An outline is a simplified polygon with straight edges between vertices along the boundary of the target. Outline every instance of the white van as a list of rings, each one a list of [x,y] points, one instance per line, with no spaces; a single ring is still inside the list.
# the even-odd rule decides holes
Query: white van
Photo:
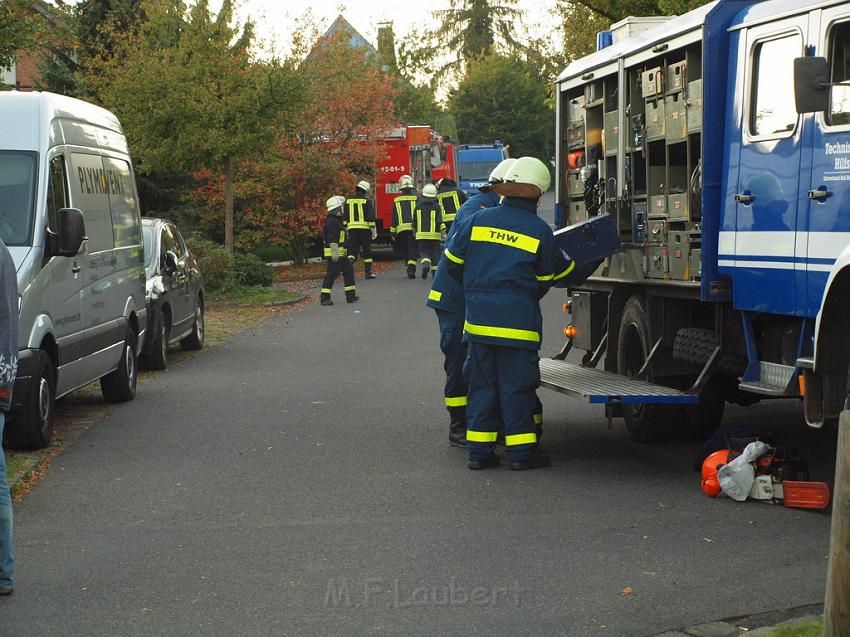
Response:
[[[146,325],[144,261],[138,198],[128,146],[118,119],[108,111],[79,100],[43,92],[24,93],[0,92],[0,234],[15,260],[20,298],[20,329],[18,375],[13,394],[11,419],[6,428],[8,445],[17,448],[40,448],[50,441],[55,400],[99,378],[104,399],[113,403],[133,399],[136,389],[137,357]]]

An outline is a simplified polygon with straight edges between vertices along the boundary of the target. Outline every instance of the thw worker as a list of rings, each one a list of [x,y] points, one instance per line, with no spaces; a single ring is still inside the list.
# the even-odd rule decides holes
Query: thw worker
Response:
[[[500,205],[482,210],[461,223],[445,250],[444,266],[453,277],[462,281],[466,300],[464,336],[468,343],[467,371],[469,380],[467,412],[467,444],[470,469],[483,469],[500,464],[495,449],[500,420],[504,423],[506,449],[512,470],[525,470],[550,466],[549,457],[538,451],[534,416],[538,402],[536,393],[540,380],[538,352],[542,341],[542,318],[539,302],[554,282],[562,281],[575,267],[556,246],[552,228],[535,213],[539,200],[550,185],[549,168],[537,158],[521,157],[509,168],[502,183],[493,186],[493,190],[504,197]]]

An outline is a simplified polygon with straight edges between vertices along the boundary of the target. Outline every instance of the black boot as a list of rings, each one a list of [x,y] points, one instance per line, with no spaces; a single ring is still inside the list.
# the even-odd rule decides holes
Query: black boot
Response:
[[[321,294],[320,299],[320,304],[323,306],[329,306],[333,305],[333,303],[330,297],[330,295],[325,294]]]
[[[367,263],[366,265],[365,263],[365,279],[373,279],[377,278],[375,274],[372,271],[372,265],[371,263]]]
[[[407,275],[409,279],[415,279],[416,273],[416,268],[415,264],[413,265],[408,264],[407,267]]]
[[[467,426],[466,417],[466,407],[449,407],[448,410],[450,414],[450,426],[449,441],[451,446],[466,448],[466,430]]]
[[[493,454],[482,460],[468,460],[468,468],[472,470],[480,470],[489,468],[494,467],[499,465],[499,457]]]
[[[421,276],[422,280],[426,279],[430,270],[430,266],[428,265],[424,265],[422,269]]]
[[[526,460],[518,462],[510,462],[510,470],[515,471],[521,471],[549,467],[551,463],[548,455],[536,451],[535,454]]]
[[[346,302],[349,303],[354,303],[359,301],[359,297],[357,296],[356,295],[354,291],[346,291]]]

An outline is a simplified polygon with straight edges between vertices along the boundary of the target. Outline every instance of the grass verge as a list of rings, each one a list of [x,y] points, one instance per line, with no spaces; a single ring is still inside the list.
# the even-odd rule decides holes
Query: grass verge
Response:
[[[797,626],[779,627],[772,633],[772,637],[821,637],[823,628],[823,624],[822,620],[816,620],[811,622]]]

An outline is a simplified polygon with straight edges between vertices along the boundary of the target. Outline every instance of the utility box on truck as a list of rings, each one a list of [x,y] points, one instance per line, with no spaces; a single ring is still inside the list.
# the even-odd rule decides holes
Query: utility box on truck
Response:
[[[541,363],[543,385],[607,405],[608,416],[624,416],[631,435],[644,441],[665,437],[672,425],[690,427],[695,435],[709,433],[718,425],[726,401],[748,404],[767,398],[803,397],[807,421],[815,427],[835,420],[845,401],[850,354],[850,205],[850,32],[850,6],[847,2],[772,0],[761,2],[719,0],[626,37],[600,37],[604,48],[569,65],[556,81],[556,224],[564,226],[605,213],[613,217],[623,248],[574,291],[572,337],[558,359]],[[585,351],[580,365],[565,362],[571,347]],[[794,73],[799,64],[814,64],[818,73]],[[591,329],[592,339],[575,332]]]

